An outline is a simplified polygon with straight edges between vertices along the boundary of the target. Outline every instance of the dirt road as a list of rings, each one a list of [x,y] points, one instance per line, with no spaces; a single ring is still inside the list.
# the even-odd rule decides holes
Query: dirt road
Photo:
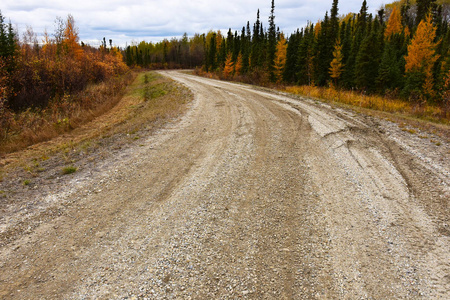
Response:
[[[0,299],[144,299],[403,299],[407,298],[450,299],[450,231],[448,202],[450,197],[450,146],[444,141],[439,146],[429,140],[399,129],[397,125],[317,103],[311,100],[293,98],[250,87],[196,77],[178,72],[164,73],[193,90],[195,99],[186,116],[142,141],[141,147],[132,147],[99,164],[98,169],[80,171],[60,189],[42,199],[39,209],[31,211],[9,208],[9,214],[1,217],[0,278]]]

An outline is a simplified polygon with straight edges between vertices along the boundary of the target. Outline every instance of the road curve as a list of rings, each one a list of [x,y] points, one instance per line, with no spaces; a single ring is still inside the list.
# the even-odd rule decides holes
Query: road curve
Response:
[[[0,299],[89,299],[93,298],[138,299],[407,299],[415,298],[450,299],[450,248],[449,227],[450,169],[448,156],[437,162],[430,153],[416,149],[400,134],[388,134],[383,122],[340,109],[247,86],[201,78],[179,72],[161,72],[191,89],[195,96],[192,106],[183,118],[143,141],[143,146],[126,150],[112,161],[104,162],[99,173],[83,173],[64,190],[44,200],[49,206],[38,214],[45,214],[50,210],[59,212],[57,217],[46,219],[31,230],[4,244],[0,250]],[[14,230],[7,224],[1,224],[1,230]]]

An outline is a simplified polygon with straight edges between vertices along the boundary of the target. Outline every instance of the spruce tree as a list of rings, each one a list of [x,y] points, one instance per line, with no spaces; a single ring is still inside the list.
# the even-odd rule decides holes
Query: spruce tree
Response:
[[[5,24],[5,20],[0,11],[0,58],[5,62],[6,66],[6,70],[9,74],[15,69],[16,63],[16,57],[18,46],[16,42],[16,35],[13,29],[11,22],[9,24]]]
[[[231,28],[230,27],[228,33],[227,31],[226,48],[226,53],[232,53],[234,49],[234,38],[233,34],[231,30]]]
[[[351,24],[351,19],[347,22],[343,21],[341,25],[340,34],[340,39],[342,43],[342,50],[343,62],[347,61],[351,51],[352,34],[351,36],[352,31]]]
[[[416,20],[416,25],[418,25],[434,7],[436,0],[417,0],[417,9]]]
[[[314,80],[314,73],[315,53],[316,47],[315,28],[313,24],[310,24],[310,26],[306,28],[303,35],[301,34],[299,38],[299,48],[297,66],[298,71],[296,75],[299,84],[304,84],[311,85]]]
[[[367,36],[362,42],[356,58],[355,69],[355,83],[358,89],[364,90],[368,92],[374,92],[376,87],[375,83],[378,76],[378,70],[383,48],[383,36],[379,22],[377,17],[375,20],[371,21],[371,14],[367,26]]]
[[[272,0],[271,9],[271,13],[269,17],[269,25],[268,40],[267,59],[267,63],[270,81],[274,82],[276,81],[276,77],[274,73],[274,64],[275,56],[277,48],[277,40],[275,20],[274,10],[275,10],[274,0]]]
[[[405,63],[404,56],[406,53],[406,39],[403,33],[397,33],[390,36],[390,37],[385,44],[380,64],[378,76],[376,80],[377,88],[379,92],[384,93],[388,90],[402,89],[404,84],[404,75]]]
[[[338,0],[333,0],[332,8],[330,12],[330,27],[329,38],[331,46],[331,50],[334,46],[335,42],[338,38],[339,31],[338,6]]]
[[[241,49],[241,40],[240,36],[239,36],[237,31],[235,31],[233,43],[233,61],[236,61]]]
[[[317,85],[324,86],[330,78],[329,73],[329,68],[332,58],[332,48],[334,44],[330,45],[331,41],[329,40],[330,26],[330,20],[328,16],[328,12],[326,12],[324,19],[321,24],[320,30],[317,39],[314,52],[315,53],[314,62],[314,81]]]
[[[214,32],[210,40],[210,44],[209,46],[207,62],[208,62],[207,67],[207,71],[215,71],[215,70],[217,67],[216,57],[217,53],[216,42],[216,33]]]
[[[297,81],[296,76],[297,69],[296,67],[298,59],[299,43],[300,39],[300,33],[298,30],[290,36],[288,40],[285,69],[283,74],[283,78],[285,82],[293,83]],[[303,28],[302,31],[303,33]]]
[[[356,61],[359,53],[361,49],[361,44],[363,40],[366,36],[368,16],[367,11],[368,11],[367,2],[364,0],[361,7],[360,11],[355,20],[353,26],[354,30],[354,34],[353,38],[351,42],[351,49],[347,59],[346,58],[345,64],[346,68],[344,70],[342,77],[341,83],[345,88],[350,89],[354,88],[356,84],[355,79],[355,73]]]
[[[240,54],[242,55],[241,60],[242,58],[242,67],[240,71],[240,73],[246,73],[248,69],[249,57],[249,51],[250,41],[247,36],[246,34],[245,27],[243,27],[241,33],[241,39]]]
[[[217,64],[219,68],[223,68],[224,67],[227,56],[227,50],[226,41],[224,37],[222,37],[222,39],[220,43],[217,60]]]

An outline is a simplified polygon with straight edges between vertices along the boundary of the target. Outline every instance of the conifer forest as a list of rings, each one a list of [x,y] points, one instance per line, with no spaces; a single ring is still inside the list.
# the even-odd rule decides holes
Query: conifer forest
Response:
[[[272,0],[272,8],[267,25],[262,22],[258,9],[255,23],[248,22],[239,32],[230,30],[225,34],[219,31],[213,31],[188,39],[186,35],[180,40],[175,39],[156,44],[142,42],[138,45],[126,47],[125,60],[129,66],[159,67],[164,66],[184,68],[201,67],[203,71],[215,73],[224,78],[233,78],[257,84],[279,83],[304,85],[333,86],[340,89],[357,90],[365,93],[393,96],[416,102],[424,102],[440,105],[449,105],[450,73],[450,32],[449,27],[450,3],[426,0],[412,1],[399,1],[386,5],[375,15],[369,14],[367,2],[363,1],[359,12],[343,15],[339,14],[338,0],[334,0],[330,9],[321,20],[315,23],[310,23],[290,34],[284,33],[276,26],[275,4]]]

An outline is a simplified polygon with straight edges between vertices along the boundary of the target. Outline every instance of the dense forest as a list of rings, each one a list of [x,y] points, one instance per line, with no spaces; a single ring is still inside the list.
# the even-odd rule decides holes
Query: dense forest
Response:
[[[200,66],[207,72],[213,72],[223,78],[231,78],[259,84],[277,83],[322,86],[331,86],[342,89],[356,90],[370,94],[378,94],[420,102],[450,106],[450,32],[449,28],[450,6],[447,1],[425,0],[412,1],[406,0],[398,1],[385,6],[374,15],[368,13],[367,1],[363,1],[359,13],[350,13],[346,15],[339,15],[338,0],[334,0],[330,10],[320,22],[309,24],[286,37],[275,25],[275,4],[273,0],[267,27],[262,23],[258,9],[256,21],[251,27],[250,21],[239,31],[229,30],[225,36],[220,31],[199,35],[189,39],[185,35],[181,40],[173,39],[155,44],[142,42],[141,44],[127,47],[124,52],[125,59],[128,65],[140,65],[146,67],[170,67],[189,68]]]

